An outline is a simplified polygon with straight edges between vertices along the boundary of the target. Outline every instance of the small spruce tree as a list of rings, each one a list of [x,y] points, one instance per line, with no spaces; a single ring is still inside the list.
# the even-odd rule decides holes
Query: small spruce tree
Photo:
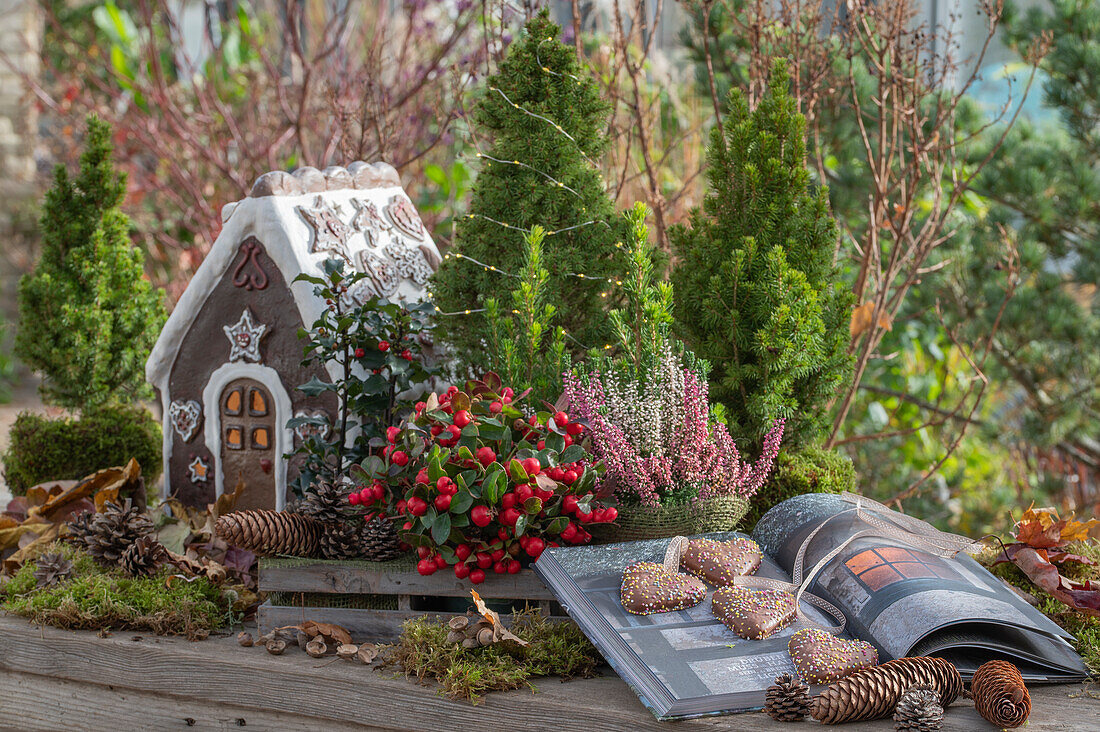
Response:
[[[753,111],[741,90],[731,90],[724,130],[715,128],[708,150],[708,177],[710,189],[702,208],[692,212],[690,228],[679,226],[669,232],[677,262],[672,274],[677,329],[690,347],[711,364],[711,398],[723,404],[730,431],[742,449],[758,453],[762,439],[777,418],[787,418],[786,447],[797,447],[818,436],[827,423],[826,402],[850,374],[851,359],[847,352],[851,294],[838,281],[833,255],[838,235],[823,186],[812,191],[805,163],[805,121],[789,91],[789,78],[784,61],[775,62],[767,92]]]
[[[557,41],[560,30],[544,10],[531,20],[481,94],[473,116],[474,124],[493,139],[472,192],[469,214],[457,224],[454,251],[508,273],[516,273],[525,263],[524,233],[541,224],[546,233],[543,264],[550,274],[547,289],[559,305],[560,325],[576,340],[569,343],[577,355],[587,346],[604,346],[608,330],[601,294],[609,284],[598,279],[612,277],[622,270],[621,226],[596,164],[609,142],[606,133],[609,109],[589,71],[578,63],[574,48]],[[459,257],[447,257],[434,277],[433,296],[443,312],[483,308],[487,299],[509,287],[504,276]],[[437,335],[454,348],[459,359],[479,367],[485,364],[482,324],[479,318],[441,318]]]
[[[55,169],[53,185],[45,197],[41,215],[42,255],[34,271],[21,279],[19,290],[19,328],[16,338],[16,354],[43,377],[42,392],[46,400],[68,408],[89,409],[139,396],[145,391],[144,364],[165,317],[161,293],[143,277],[143,254],[130,242],[130,219],[119,209],[125,193],[125,175],[116,171],[112,161],[111,127],[106,123],[91,115],[78,175],[72,179],[63,165]]]

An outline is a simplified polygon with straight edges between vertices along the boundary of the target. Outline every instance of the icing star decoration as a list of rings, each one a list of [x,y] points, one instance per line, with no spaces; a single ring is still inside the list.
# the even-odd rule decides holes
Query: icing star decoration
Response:
[[[189,478],[192,483],[203,483],[207,482],[209,469],[205,461],[197,455],[188,466]]]
[[[338,212],[321,197],[317,196],[312,207],[308,208],[301,206],[296,207],[300,214],[313,230],[313,241],[310,249],[312,253],[332,252],[348,261],[347,240],[353,232],[352,227],[342,221],[339,217]]]
[[[231,343],[230,362],[245,360],[260,362],[261,358],[259,349],[261,337],[266,333],[267,326],[263,324],[254,324],[250,309],[246,308],[237,323],[232,326],[223,326],[223,330]]]

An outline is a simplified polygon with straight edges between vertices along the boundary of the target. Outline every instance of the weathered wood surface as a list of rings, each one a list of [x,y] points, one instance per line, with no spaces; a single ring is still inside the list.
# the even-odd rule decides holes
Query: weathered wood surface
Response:
[[[237,729],[383,729],[387,730],[548,729],[564,732],[670,730],[681,732],[734,729],[750,732],[792,730],[758,713],[666,723],[657,722],[622,681],[607,670],[602,678],[561,683],[553,679],[539,681],[536,694],[526,690],[492,694],[478,707],[440,697],[436,684],[422,685],[350,662],[312,659],[291,647],[284,656],[273,657],[261,649],[240,648],[231,636],[197,643],[121,632],[101,639],[93,633],[34,627],[21,619],[0,615],[0,728],[24,730]],[[1100,727],[1100,688],[1085,686],[1036,687],[1032,692],[1035,707],[1028,732],[1093,732]],[[944,728],[950,732],[981,732],[994,729],[961,700],[950,709]],[[843,726],[844,732],[890,731],[893,722],[885,720]]]
[[[442,570],[428,576],[419,575],[416,571],[381,571],[329,562],[294,566],[273,566],[261,564],[259,582],[260,589],[269,592],[299,592],[355,594],[418,595],[450,597],[469,597],[471,588],[476,589],[483,597],[490,598],[553,600],[552,594],[532,570],[526,569],[514,575],[498,575],[490,573],[483,584],[474,586],[467,580],[458,580],[452,572]]]

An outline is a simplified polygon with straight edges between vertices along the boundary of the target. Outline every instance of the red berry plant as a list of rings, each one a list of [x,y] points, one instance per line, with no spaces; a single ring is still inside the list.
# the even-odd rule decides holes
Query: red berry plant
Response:
[[[356,475],[366,486],[351,500],[371,512],[382,512],[404,518],[402,538],[419,553],[418,571],[425,576],[442,569],[478,585],[490,574],[518,573],[524,564],[537,558],[546,547],[586,543],[592,539],[585,525],[616,520],[616,509],[600,507],[592,493],[598,479],[596,466],[584,448],[573,442],[585,427],[564,412],[541,411],[526,417],[515,404],[528,394],[515,395],[493,372],[467,383],[462,391],[452,385],[443,396],[434,394],[416,404],[415,415],[404,428],[390,428],[382,455],[366,458]]]

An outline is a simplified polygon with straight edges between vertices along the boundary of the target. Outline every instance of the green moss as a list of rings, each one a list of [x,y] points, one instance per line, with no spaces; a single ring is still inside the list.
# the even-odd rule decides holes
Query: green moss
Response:
[[[743,531],[751,531],[762,516],[773,506],[791,497],[813,492],[836,493],[856,490],[856,475],[852,461],[845,455],[837,451],[812,447],[796,452],[782,451],[778,457],[775,469],[767,482],[750,500],[750,508],[742,523]]]
[[[981,561],[992,573],[1040,600],[1038,608],[1076,638],[1075,647],[1095,677],[1100,677],[1100,619],[1074,610],[1051,596],[1029,580],[1022,570],[1012,563],[1006,563],[990,566],[993,556],[986,556]],[[1090,580],[1095,583],[1100,581],[1100,545],[1078,543],[1070,545],[1069,551],[1091,559],[1098,564],[1090,565],[1074,562],[1066,562],[1059,566],[1063,575],[1078,581]]]
[[[593,676],[595,667],[602,661],[599,654],[573,622],[549,622],[535,610],[516,614],[512,630],[530,644],[525,649],[502,644],[470,650],[444,642],[449,631],[445,624],[421,618],[406,622],[399,642],[390,648],[386,662],[400,665],[407,677],[415,677],[422,681],[429,678],[437,680],[442,686],[442,693],[457,699],[465,699],[476,704],[488,692],[528,687],[534,690],[530,679],[541,676],[559,676],[564,679]]]
[[[10,432],[10,447],[3,456],[3,475],[13,494],[24,495],[27,489],[39,483],[51,480],[79,479],[104,468],[124,465],[133,457],[141,465],[147,486],[153,485],[161,472],[162,462],[161,454],[162,440],[160,425],[148,411],[140,407],[110,406],[88,411],[79,419],[66,417],[55,419],[32,413],[20,414]]]
[[[57,551],[73,561],[74,570],[70,578],[52,587],[38,589],[34,575],[37,563],[29,560],[3,588],[1,609],[28,618],[37,623],[72,629],[125,629],[151,631],[158,634],[182,635],[192,639],[204,638],[211,631],[231,621],[230,602],[220,589],[202,577],[190,582],[179,579],[167,581],[171,572],[166,568],[151,577],[129,578],[119,570],[100,567],[84,552],[69,545],[58,543],[47,551]]]

